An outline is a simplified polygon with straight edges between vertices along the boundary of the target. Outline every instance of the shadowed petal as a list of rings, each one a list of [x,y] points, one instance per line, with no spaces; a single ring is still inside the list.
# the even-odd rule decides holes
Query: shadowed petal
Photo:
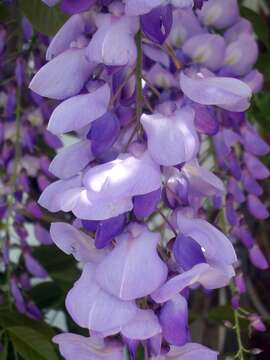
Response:
[[[187,287],[194,284],[198,282],[202,273],[208,271],[210,267],[207,263],[196,264],[191,270],[185,272],[170,279],[162,286],[150,295],[156,303],[162,303],[167,301],[171,299],[177,294]]]
[[[76,334],[68,333],[65,333],[54,336],[53,342],[59,345],[60,352],[63,357],[67,360],[75,360],[73,359],[82,360],[100,360],[104,359],[113,360],[123,360],[123,348],[120,343],[116,343],[108,344],[101,340],[99,341],[91,336],[91,338],[82,336]]]
[[[92,263],[99,263],[104,257],[108,252],[107,250],[98,250],[95,248],[94,241],[91,237],[82,232],[78,230],[70,224],[66,223],[56,222],[51,224],[50,232],[52,239],[57,246],[64,252],[69,255],[72,254],[76,260],[85,263],[91,262]]]
[[[74,41],[84,32],[85,28],[85,21],[83,15],[74,15],[69,18],[56,34],[51,41],[46,53],[46,60],[53,60],[51,59],[63,52],[69,48],[72,41]]]
[[[159,234],[151,232],[145,227],[137,224],[133,224],[129,229],[130,233],[127,233],[120,237],[116,246],[113,250],[98,267],[96,277],[98,282],[103,289],[120,298],[126,300],[130,300],[146,296],[163,284],[167,276],[167,267],[159,257],[156,248],[160,238]]]
[[[84,140],[76,143],[70,146],[66,147],[57,155],[55,157],[50,164],[49,171],[56,176],[61,179],[65,178],[69,178],[75,175],[86,167],[86,165],[94,159],[94,157],[91,151],[91,144],[89,140]]]
[[[208,348],[196,343],[189,343],[181,347],[171,347],[169,352],[170,353],[166,354],[166,359],[170,360],[217,360],[218,353],[214,351],[213,351]]]
[[[141,122],[146,132],[148,140],[148,149],[152,157],[156,163],[167,166],[179,164],[191,160],[196,156],[199,149],[199,141],[197,133],[194,126],[194,112],[192,108],[188,107],[184,107],[173,114],[172,116],[168,117],[157,113],[152,115],[143,115]]]
[[[145,340],[150,338],[160,333],[161,332],[161,328],[157,317],[152,310],[142,310],[138,309],[136,314],[134,318],[126,325],[121,329],[121,334],[130,339],[137,340]]]
[[[95,267],[89,263],[85,265],[81,278],[76,282],[74,286],[69,292],[66,298],[66,306],[69,313],[73,319],[79,326],[84,327],[97,332],[108,332],[117,333],[121,327],[128,323],[136,314],[137,309],[134,302],[127,301],[123,301],[103,291],[95,281]]]

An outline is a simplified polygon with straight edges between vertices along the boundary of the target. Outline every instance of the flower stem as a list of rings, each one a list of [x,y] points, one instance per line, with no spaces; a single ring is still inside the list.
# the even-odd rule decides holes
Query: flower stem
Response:
[[[245,360],[244,353],[244,348],[242,342],[241,331],[239,317],[238,310],[234,310],[234,312],[235,328],[236,334],[238,347],[238,351],[235,357],[237,359],[241,360]]]
[[[143,100],[142,87],[142,37],[141,30],[139,30],[139,31],[136,35],[137,55],[137,59],[135,71],[136,77],[136,116],[137,124],[138,122],[139,124],[142,113]]]

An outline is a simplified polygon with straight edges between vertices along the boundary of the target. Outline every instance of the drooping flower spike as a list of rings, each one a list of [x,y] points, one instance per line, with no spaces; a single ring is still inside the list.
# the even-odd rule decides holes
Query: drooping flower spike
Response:
[[[53,223],[51,227],[51,237],[59,248],[83,264],[82,275],[67,295],[66,307],[73,320],[80,326],[89,330],[91,337],[86,338],[71,334],[63,334],[56,337],[62,355],[69,360],[79,351],[82,360],[87,359],[121,358],[124,345],[133,357],[140,342],[146,348],[152,359],[217,359],[217,353],[192,342],[188,324],[188,301],[193,288],[201,287],[207,291],[227,286],[235,275],[237,257],[231,241],[235,235],[248,249],[251,262],[262,268],[267,266],[266,260],[246,227],[244,219],[237,204],[247,203],[250,213],[260,219],[268,218],[268,211],[260,199],[261,191],[258,181],[268,177],[269,172],[257,157],[268,153],[269,147],[248,122],[244,112],[249,108],[252,93],[260,88],[262,81],[260,74],[252,70],[258,54],[251,26],[240,18],[237,0],[230,0],[228,4],[218,0],[199,1],[175,0],[77,1],[61,1],[61,8],[73,14],[52,40],[47,52],[48,63],[36,74],[30,85],[31,89],[41,95],[62,101],[51,114],[48,130],[57,136],[69,133],[76,137],[76,142],[62,150],[53,160],[49,169],[58,179],[44,190],[38,203],[52,212],[72,212],[75,224]],[[214,210],[224,207],[231,234],[223,234],[220,222],[209,223],[206,202],[213,205]],[[204,143],[212,139],[216,152],[215,173],[204,164]],[[167,230],[165,239],[155,229],[155,219],[159,216],[165,221],[160,225]],[[111,343],[106,337],[118,336],[117,344]],[[246,55],[246,44],[250,44],[251,52]]]

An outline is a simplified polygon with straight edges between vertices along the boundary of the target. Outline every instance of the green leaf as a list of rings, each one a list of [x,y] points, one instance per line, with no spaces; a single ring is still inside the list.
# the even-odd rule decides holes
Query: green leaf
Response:
[[[0,310],[0,327],[5,330],[9,328],[10,327],[23,326],[31,328],[35,331],[40,333],[44,335],[47,339],[51,339],[55,334],[55,331],[47,324],[41,321],[34,320],[27,317],[13,310],[9,310],[9,309],[5,307],[1,307]]]
[[[30,297],[35,303],[39,308],[44,309],[58,309],[60,304],[62,304],[63,301],[65,297],[65,293],[61,288],[56,282],[43,282],[31,288],[29,292]]]
[[[144,355],[144,350],[142,346],[140,346],[137,351],[136,354],[135,360],[136,359],[137,360],[144,360],[145,356]]]
[[[54,246],[44,246],[33,248],[33,255],[44,267],[48,272],[52,279],[65,291],[69,290],[73,285],[80,275],[80,273],[77,267],[77,264],[73,257],[65,254]]]
[[[259,39],[263,42],[266,47],[269,47],[269,43],[268,39],[269,35],[268,28],[266,22],[254,11],[249,8],[242,6],[240,8],[241,15],[251,22],[253,26],[255,32]]]
[[[48,340],[45,336],[30,328],[23,326],[8,327],[8,333],[16,352],[17,352],[26,360],[59,360],[54,348],[50,340]]]
[[[234,320],[234,316],[233,312],[232,307],[228,305],[223,305],[225,306],[221,306],[211,309],[208,314],[208,319],[218,323],[220,323],[226,320],[232,322],[233,324]]]
[[[35,30],[50,36],[55,34],[60,27],[64,24],[68,17],[62,13],[57,7],[49,7],[40,0],[20,0],[20,6],[23,13],[29,20],[32,24]]]

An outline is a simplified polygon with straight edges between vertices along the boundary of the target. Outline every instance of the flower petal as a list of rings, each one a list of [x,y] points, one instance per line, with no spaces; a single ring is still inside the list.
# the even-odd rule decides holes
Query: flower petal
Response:
[[[168,117],[157,113],[152,115],[148,115],[144,114],[141,119],[141,122],[146,132],[148,140],[148,149],[151,156],[157,164],[169,166],[172,165],[176,165],[191,160],[196,156],[199,149],[199,140],[194,125],[194,112],[192,108],[188,107],[184,107],[176,112],[172,116]]]
[[[80,231],[71,225],[67,223],[56,222],[51,224],[50,232],[52,239],[57,246],[64,252],[69,255],[72,254],[76,260],[85,263],[91,262],[92,263],[99,263],[104,257],[108,252],[107,250],[98,250],[95,248],[94,241],[91,237]]]
[[[182,71],[180,75],[180,86],[185,95],[193,101],[203,105],[216,105],[227,110],[239,112],[245,111],[249,106],[249,101],[252,94],[250,87],[240,80],[227,77],[202,77],[192,78],[186,75]]]
[[[161,332],[161,328],[157,317],[152,310],[144,310],[138,309],[136,314],[134,318],[126,325],[121,329],[121,333],[126,337],[133,340],[145,340],[150,338],[160,333]]]
[[[76,143],[63,149],[59,154],[55,156],[50,165],[49,170],[50,172],[59,178],[63,179],[65,178],[69,178],[75,175],[86,167],[86,165],[94,159],[94,157],[91,151],[91,144],[89,140],[84,140]]]
[[[49,131],[55,134],[60,134],[65,133],[71,131],[78,130],[89,124],[93,121],[97,119],[106,113],[110,98],[110,87],[106,84],[91,93],[80,95],[71,98],[63,102],[55,108],[51,116],[48,126]]]
[[[96,277],[98,282],[103,289],[120,298],[126,300],[130,300],[146,296],[155,290],[166,280],[167,274],[167,267],[159,257],[157,251],[156,247],[160,237],[158,233],[152,233],[143,226],[134,223],[130,228],[131,233],[127,233],[120,237],[118,242],[113,250],[98,267]]]
[[[81,278],[76,282],[74,286],[69,292],[66,298],[66,306],[69,313],[75,322],[80,326],[98,332],[106,332],[113,331],[113,333],[117,333],[121,327],[128,323],[136,314],[137,309],[135,303],[130,301],[123,301],[103,291],[95,281],[95,267],[90,263],[85,265]]]
[[[61,100],[76,95],[81,90],[88,79],[93,68],[93,64],[88,61],[85,56],[85,49],[71,49],[62,53],[41,68],[33,78],[29,86],[31,90],[37,93],[41,96]]]

